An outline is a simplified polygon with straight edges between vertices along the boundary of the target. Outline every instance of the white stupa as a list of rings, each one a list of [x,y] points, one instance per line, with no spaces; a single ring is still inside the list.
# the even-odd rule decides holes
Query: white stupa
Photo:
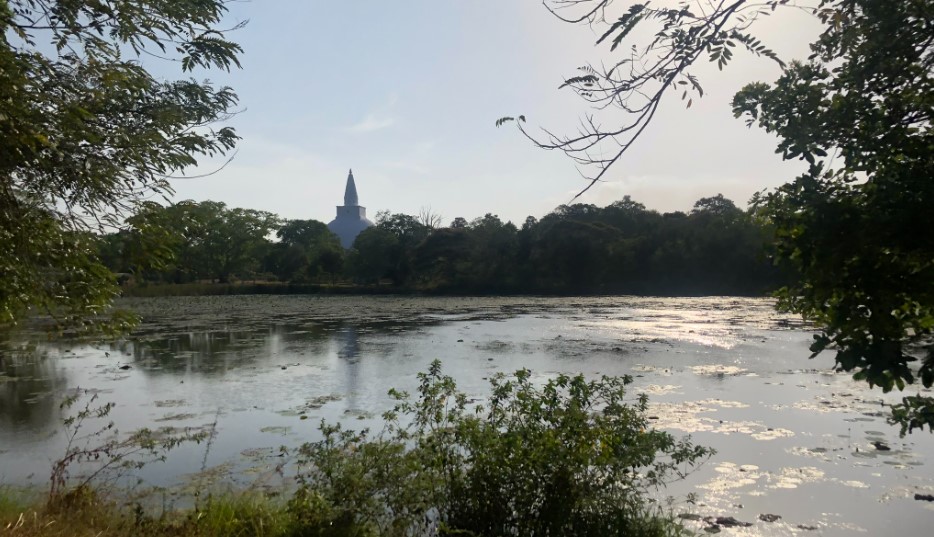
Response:
[[[336,218],[328,224],[328,228],[340,238],[341,243],[344,248],[350,248],[358,234],[365,229],[374,225],[371,221],[366,218],[366,208],[359,205],[357,191],[353,174],[351,169],[347,179],[344,198],[344,205],[336,207]]]

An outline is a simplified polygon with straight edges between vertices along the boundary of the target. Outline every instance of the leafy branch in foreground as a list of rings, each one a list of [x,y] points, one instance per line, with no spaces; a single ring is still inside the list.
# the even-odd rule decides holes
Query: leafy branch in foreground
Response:
[[[440,361],[434,361],[427,372],[419,375],[418,397],[413,400],[406,393],[390,391],[399,404],[384,416],[387,426],[381,434],[372,437],[367,430],[357,432],[321,423],[324,440],[304,445],[300,452],[299,491],[290,504],[294,517],[306,520],[309,528],[329,525],[362,535],[411,535],[434,531],[451,535],[657,535],[678,534],[682,529],[651,504],[651,492],[684,475],[714,452],[650,427],[645,416],[647,401],[643,395],[633,404],[625,403],[625,388],[631,381],[630,377],[591,379],[561,375],[537,387],[527,369],[510,376],[498,375],[491,380],[491,394],[486,404],[472,406],[451,377],[442,374]]]
[[[934,211],[934,129],[934,2],[928,0],[882,2],[868,0],[822,1],[820,18],[827,28],[812,45],[809,60],[790,64],[775,84],[749,84],[733,100],[734,113],[780,137],[777,151],[785,158],[799,158],[811,163],[808,172],[756,201],[764,215],[776,225],[776,254],[802,274],[799,282],[780,291],[780,306],[816,323],[821,331],[810,348],[816,355],[826,349],[836,350],[836,368],[887,392],[918,382],[926,388],[934,387]],[[926,426],[934,432],[934,397],[920,392],[894,407],[891,421],[901,425],[903,433]]]
[[[227,13],[228,0],[102,0],[91,2],[56,0],[11,0],[0,3],[0,152],[0,328],[14,325],[30,314],[48,315],[61,327],[94,330],[106,323],[99,314],[107,309],[115,293],[114,279],[86,246],[88,234],[121,227],[126,216],[144,199],[173,193],[168,180],[197,164],[199,158],[225,155],[235,147],[238,137],[230,126],[212,127],[234,115],[238,97],[231,89],[195,79],[159,80],[145,69],[140,59],[154,57],[178,65],[183,74],[198,69],[228,69],[239,66],[240,45],[228,40],[220,25]],[[123,329],[126,319],[119,319],[113,326]],[[98,321],[84,324],[86,317],[95,317]]]
[[[565,152],[579,167],[588,183],[573,199],[578,198],[604,177],[641,135],[650,123],[666,95],[673,93],[690,109],[695,98],[703,97],[705,91],[693,70],[698,62],[711,61],[722,70],[732,60],[734,51],[742,49],[785,66],[778,56],[749,30],[759,19],[780,7],[804,9],[802,3],[785,0],[752,1],[744,0],[725,1],[717,0],[679,1],[676,7],[654,6],[651,2],[619,2],[612,0],[545,0],[544,5],[563,22],[588,24],[598,35],[596,46],[609,46],[609,51],[618,55],[608,64],[589,64],[578,68],[579,74],[566,78],[559,88],[569,88],[599,112],[611,108],[622,113],[622,118],[608,125],[600,121],[591,113],[582,118],[577,134],[561,135],[543,128],[544,137],[532,134],[523,125],[524,115],[516,123],[520,131],[540,148]],[[653,32],[642,45],[621,46],[638,29],[648,28]],[[512,116],[496,120],[496,127],[515,120]],[[628,9],[617,7],[621,4],[628,5]]]

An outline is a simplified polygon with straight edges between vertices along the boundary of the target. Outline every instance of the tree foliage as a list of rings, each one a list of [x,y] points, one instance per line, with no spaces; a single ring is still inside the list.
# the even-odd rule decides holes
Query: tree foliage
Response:
[[[114,293],[113,278],[97,260],[82,233],[120,226],[139,201],[151,195],[172,193],[168,179],[196,164],[199,156],[223,155],[234,147],[237,137],[231,127],[211,128],[214,123],[227,119],[238,101],[232,89],[193,79],[160,80],[147,71],[141,59],[175,61],[182,72],[238,66],[239,45],[227,40],[221,27],[228,0],[105,0],[86,2],[55,0],[9,0],[0,4],[0,269],[0,325],[12,325],[32,311],[51,314],[62,325],[96,326],[88,317],[104,311]]]
[[[271,270],[280,279],[300,282],[317,278],[323,275],[333,277],[343,272],[344,251],[337,236],[329,230],[324,223],[313,220],[291,220],[285,222],[276,233],[281,242],[273,248]]]
[[[765,247],[769,230],[759,216],[738,209],[731,201],[720,195],[700,200],[692,214],[676,213],[660,214],[627,197],[605,208],[582,204],[562,206],[540,220],[529,217],[520,229],[490,213],[470,221],[457,217],[450,227],[428,230],[407,215],[386,215],[377,226],[360,233],[349,255],[349,271],[361,282],[373,283],[387,278],[397,285],[430,291],[469,292],[651,293],[660,294],[759,294],[784,284],[785,274],[768,261]]]
[[[423,241],[432,230],[417,217],[400,213],[391,214],[386,212],[377,214],[376,226],[363,231],[354,242],[355,254],[352,261],[356,274],[365,281],[376,282],[383,278],[388,278],[398,285],[408,281],[412,274],[414,261],[413,254],[416,245]]]
[[[800,282],[781,290],[781,306],[817,323],[823,330],[812,346],[815,355],[828,348],[836,349],[836,367],[887,391],[918,381],[929,389],[934,383],[934,204],[934,76],[934,1],[873,2],[865,1],[824,1],[818,15],[826,26],[807,60],[790,64],[775,84],[750,84],[733,99],[735,112],[780,137],[779,151],[786,158],[802,158],[811,164],[808,172],[759,201],[776,226],[778,255],[793,262],[802,276]],[[908,397],[896,408],[895,419],[906,430],[927,426],[934,431],[934,397]]]
[[[934,138],[932,134],[934,42],[934,3],[929,0],[777,0],[679,1],[676,7],[609,0],[553,0],[545,4],[558,17],[570,23],[588,23],[598,31],[597,45],[607,46],[619,59],[605,67],[586,66],[563,83],[598,109],[613,107],[623,112],[623,120],[608,125],[588,115],[580,133],[567,137],[546,132],[545,139],[534,138],[519,121],[518,128],[543,148],[563,150],[585,168],[591,186],[616,164],[646,128],[666,95],[677,94],[687,107],[704,93],[699,79],[692,73],[699,63],[709,61],[724,69],[738,49],[768,58],[780,65],[783,74],[774,84],[750,83],[732,100],[735,114],[779,137],[778,153],[784,158],[806,160],[810,171],[758,200],[758,213],[774,227],[777,258],[794,266],[801,279],[781,292],[781,307],[801,314],[822,329],[811,350],[836,349],[836,367],[887,391],[919,381],[927,388],[934,384],[934,220],[930,209],[934,195]],[[806,59],[784,62],[754,35],[753,25],[763,16],[782,10],[801,10],[818,19],[824,28]],[[906,430],[925,426],[934,429],[934,398],[917,395],[895,407],[894,419]],[[621,45],[638,34],[641,44]]]
[[[224,203],[183,201],[168,207],[148,201],[128,221],[127,229],[97,238],[100,257],[111,270],[139,284],[258,280],[327,285],[354,283],[366,285],[391,284],[399,289],[446,293],[644,293],[670,295],[726,294],[759,295],[787,283],[787,274],[769,263],[765,246],[770,230],[760,214],[741,210],[721,195],[700,199],[691,213],[659,213],[627,197],[606,207],[582,204],[561,206],[540,220],[528,216],[521,229],[491,213],[469,221],[457,217],[450,227],[430,229],[413,216],[386,212],[377,217],[378,224],[359,233],[351,250],[345,250],[325,224],[312,220],[283,221],[269,212],[225,207]]]
[[[128,230],[101,238],[103,259],[110,261],[112,270],[131,273],[139,280],[162,281],[174,283],[183,283],[203,279],[229,282],[232,277],[247,278],[256,274],[263,267],[272,247],[267,237],[280,225],[278,217],[271,213],[252,209],[228,208],[224,203],[211,201],[197,202],[188,200],[167,206],[150,203],[128,220]],[[292,222],[282,228],[290,238],[297,225]],[[283,241],[279,246],[292,247],[297,241]]]

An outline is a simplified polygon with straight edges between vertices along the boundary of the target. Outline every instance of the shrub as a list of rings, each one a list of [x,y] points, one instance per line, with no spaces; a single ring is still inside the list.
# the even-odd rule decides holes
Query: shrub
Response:
[[[427,373],[419,374],[418,398],[412,400],[407,393],[390,391],[398,405],[385,415],[386,428],[372,439],[369,430],[357,432],[322,423],[323,440],[303,445],[300,451],[299,490],[289,509],[314,514],[308,521],[316,527],[341,527],[340,535],[415,535],[435,532],[452,535],[592,536],[678,534],[682,529],[657,508],[650,507],[651,492],[678,478],[711,455],[713,451],[649,428],[645,414],[647,399],[642,395],[632,404],[625,401],[625,387],[633,381],[630,377],[603,377],[597,380],[561,375],[536,388],[527,369],[508,377],[500,374],[491,380],[492,393],[486,404],[471,406],[452,378],[441,374],[441,363],[435,360]]]

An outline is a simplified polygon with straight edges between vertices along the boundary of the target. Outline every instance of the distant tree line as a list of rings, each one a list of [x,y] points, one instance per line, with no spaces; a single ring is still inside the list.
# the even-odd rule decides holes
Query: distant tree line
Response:
[[[109,268],[140,283],[230,282],[236,280],[289,282],[293,283],[385,285],[426,292],[515,293],[762,294],[783,284],[788,276],[771,262],[766,248],[772,233],[754,211],[744,211],[721,195],[698,200],[691,212],[658,213],[627,197],[603,208],[587,204],[563,205],[539,220],[530,216],[519,227],[490,213],[470,221],[459,217],[443,228],[436,214],[414,216],[383,211],[376,215],[376,225],[363,231],[348,251],[342,248],[337,237],[321,222],[313,220],[284,220],[269,212],[226,207],[224,203],[187,201],[168,206],[150,203],[129,220],[127,229],[98,239],[100,255]]]

